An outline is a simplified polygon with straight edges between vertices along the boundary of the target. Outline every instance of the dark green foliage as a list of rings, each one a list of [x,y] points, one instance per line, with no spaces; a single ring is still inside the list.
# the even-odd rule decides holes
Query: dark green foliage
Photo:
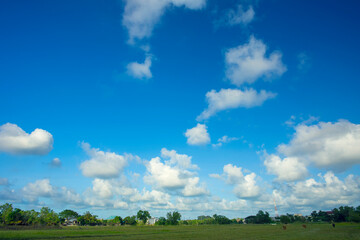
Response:
[[[136,216],[128,216],[124,218],[124,224],[129,225],[135,225],[137,224],[136,220]]]
[[[166,218],[164,217],[160,217],[159,220],[154,224],[157,225],[166,225]]]
[[[258,224],[262,224],[271,223],[271,219],[268,212],[265,212],[261,210],[255,215],[257,216],[249,216],[245,218],[245,222],[247,223]]]
[[[211,217],[212,216],[208,216],[200,215],[202,216],[198,216],[197,220],[199,220],[210,219]]]
[[[261,209],[257,214],[255,219],[255,223],[259,224],[270,223],[271,221],[271,219],[268,212],[263,212]]]
[[[291,218],[290,220],[289,216],[285,215],[281,215],[280,218],[280,222],[284,224],[287,224],[291,222]]]
[[[167,224],[170,225],[177,225],[179,221],[181,218],[181,214],[179,212],[175,211],[174,212],[170,213],[172,212],[168,212],[167,215]]]
[[[214,214],[213,217],[216,224],[230,224],[231,222],[231,220],[225,216],[221,215]]]
[[[256,221],[256,216],[249,216],[245,218],[245,222],[248,224],[254,224]]]
[[[54,211],[47,207],[43,207],[40,211],[40,217],[39,215],[40,221],[40,223],[44,225],[56,225],[60,222],[58,214],[54,212]]]
[[[100,222],[101,221],[97,220],[97,216],[95,215],[93,215],[88,211],[84,213],[84,215],[78,217],[78,219],[77,219],[79,224],[82,225],[88,225],[92,226],[100,224]]]
[[[124,225],[122,224],[124,224],[123,219],[119,216],[117,216],[112,220],[114,224]]]
[[[137,219],[143,221],[144,225],[146,223],[149,218],[151,218],[150,213],[147,211],[145,211],[139,210],[137,214]]]
[[[66,209],[59,213],[59,215],[61,222],[65,222],[69,220],[69,219],[73,219],[73,218],[77,219],[79,216],[80,215],[76,212],[72,210]]]

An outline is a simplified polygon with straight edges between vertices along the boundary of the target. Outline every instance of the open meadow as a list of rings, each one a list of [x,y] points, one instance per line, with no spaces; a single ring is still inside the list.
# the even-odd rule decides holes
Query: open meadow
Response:
[[[80,226],[53,228],[55,229],[34,229],[26,228],[6,229],[2,228],[0,231],[0,239],[110,239],[204,239],[322,239],[326,240],[337,239],[360,239],[360,224],[345,223],[338,224],[333,229],[330,224],[308,224],[304,229],[301,224],[288,224],[286,230],[282,229],[282,225],[254,225],[250,224],[246,225],[240,225],[236,224],[230,225],[224,225],[174,226],[95,226],[78,227]]]

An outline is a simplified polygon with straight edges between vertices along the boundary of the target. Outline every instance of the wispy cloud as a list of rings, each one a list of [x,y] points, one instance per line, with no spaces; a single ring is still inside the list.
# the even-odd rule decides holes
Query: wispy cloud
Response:
[[[232,109],[241,107],[248,108],[259,106],[261,106],[266,100],[274,98],[276,95],[276,93],[269,92],[262,90],[259,92],[253,89],[247,89],[243,90],[237,89],[222,89],[218,92],[212,90],[206,93],[206,100],[209,106],[197,117],[197,121],[205,120],[216,114],[218,112],[223,111],[228,109]]]

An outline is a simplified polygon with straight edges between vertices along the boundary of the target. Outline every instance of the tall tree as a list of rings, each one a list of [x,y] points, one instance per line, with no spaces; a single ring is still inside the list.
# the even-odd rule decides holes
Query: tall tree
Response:
[[[172,212],[168,212],[167,215],[167,222],[171,225],[177,225],[179,221],[181,218],[181,214],[179,212],[175,211],[174,212],[170,213]]]
[[[139,210],[137,214],[137,219],[143,221],[144,225],[146,223],[149,218],[151,218],[150,213],[147,211],[145,211]]]

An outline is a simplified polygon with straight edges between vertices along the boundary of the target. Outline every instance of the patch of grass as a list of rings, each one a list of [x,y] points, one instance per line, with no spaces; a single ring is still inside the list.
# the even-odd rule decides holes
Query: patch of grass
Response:
[[[336,224],[336,228],[332,228],[330,224],[308,224],[305,230],[301,224],[288,224],[286,230],[283,230],[282,225],[225,225],[173,226],[108,226],[80,227],[76,226],[68,227],[62,227],[59,229],[19,229],[14,230],[10,229],[0,231],[0,239],[104,239],[108,240],[117,239],[207,239],[299,239],[317,239],[321,240],[342,239],[360,239],[360,224],[353,224],[346,223],[342,224]]]

